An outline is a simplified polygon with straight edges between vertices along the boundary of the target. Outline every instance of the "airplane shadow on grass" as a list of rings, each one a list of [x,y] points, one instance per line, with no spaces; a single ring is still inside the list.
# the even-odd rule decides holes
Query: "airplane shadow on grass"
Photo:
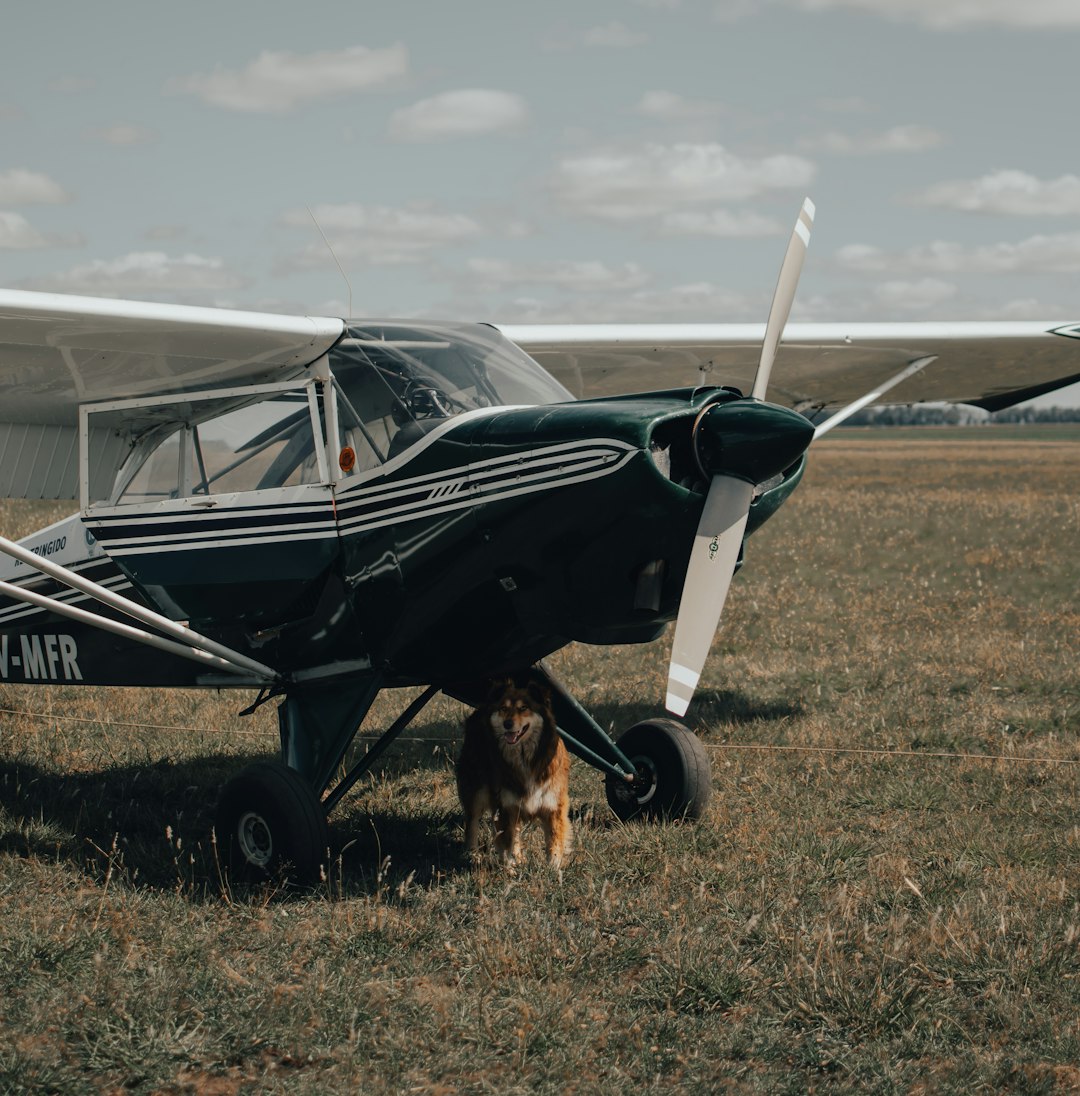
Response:
[[[238,763],[236,756],[211,755],[175,763],[168,760],[75,773],[54,772],[15,759],[0,759],[0,854],[69,865],[85,875],[101,882],[107,874],[136,888],[171,890],[196,900],[216,900],[235,890],[223,871],[211,836],[218,793],[222,784],[255,756]],[[331,877],[335,891],[350,895],[372,893],[387,883],[377,869],[388,854],[392,858],[394,878],[414,871],[417,882],[463,870],[456,815],[436,812],[407,814],[365,811],[361,788],[344,800],[342,817],[330,817]]]
[[[699,688],[689,715],[696,718],[695,722],[716,723],[725,722],[740,725],[794,718],[805,714],[806,708],[799,699],[785,698],[764,701],[736,690]]]
[[[135,887],[172,890],[196,900],[217,900],[229,891],[211,835],[219,787],[254,757],[213,754],[180,761],[164,760],[69,773],[48,770],[17,759],[0,758],[0,853],[68,864],[98,881],[108,874]],[[418,883],[430,882],[468,870],[462,853],[459,809],[373,810],[366,806],[362,780],[330,819],[331,885],[335,894],[358,895],[375,892],[412,873]],[[764,704],[731,690],[703,690],[697,698],[688,722],[708,736],[708,725],[716,720],[743,724],[798,716],[802,709],[795,703],[771,701]],[[376,775],[447,772],[457,754],[460,740],[455,736],[414,742],[410,748],[399,747],[375,768]],[[594,717],[616,737],[636,722],[664,716],[652,705],[616,702],[595,704]],[[600,830],[613,820],[595,817],[587,824]],[[393,871],[379,870],[389,856]]]
[[[798,700],[778,699],[764,701],[736,690],[699,688],[687,715],[681,721],[707,739],[709,730],[717,723],[729,723],[739,725],[777,721],[802,715],[806,710]],[[595,720],[615,738],[636,723],[657,718],[675,719],[670,713],[659,709],[656,703],[630,701],[618,702],[597,702],[590,710]]]

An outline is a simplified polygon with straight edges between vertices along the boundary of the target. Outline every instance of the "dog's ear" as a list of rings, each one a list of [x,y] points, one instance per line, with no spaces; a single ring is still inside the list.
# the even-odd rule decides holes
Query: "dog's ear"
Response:
[[[529,682],[526,687],[527,694],[534,705],[540,710],[546,710],[550,709],[551,703],[551,694],[550,690],[546,684],[534,680]]]

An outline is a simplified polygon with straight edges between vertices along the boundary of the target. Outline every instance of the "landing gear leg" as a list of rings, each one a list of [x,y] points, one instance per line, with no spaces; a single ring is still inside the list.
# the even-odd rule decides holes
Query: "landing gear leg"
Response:
[[[279,709],[281,761],[251,764],[225,785],[219,798],[216,827],[219,855],[232,878],[263,880],[285,872],[302,881],[312,881],[328,859],[327,815],[440,689],[431,685],[417,697],[325,797],[320,800],[346,754],[382,683],[378,676],[372,675],[350,681],[293,689]]]

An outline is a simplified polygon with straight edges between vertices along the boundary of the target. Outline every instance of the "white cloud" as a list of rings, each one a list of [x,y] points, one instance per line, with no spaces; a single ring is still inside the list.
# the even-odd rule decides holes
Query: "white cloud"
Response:
[[[493,89],[462,89],[442,93],[393,112],[388,130],[395,139],[406,141],[425,141],[518,131],[526,122],[527,112],[524,100],[514,93]]]
[[[944,143],[945,138],[940,132],[929,127],[915,124],[895,126],[881,133],[856,135],[833,132],[800,140],[800,147],[807,150],[817,150],[846,155],[919,152],[939,146]]]
[[[920,204],[963,211],[1015,215],[1080,215],[1080,176],[1068,175],[1045,181],[1019,170],[1000,170],[977,179],[948,181],[933,185],[916,196],[915,200]]]
[[[870,245],[854,244],[840,249],[837,254],[837,262],[846,269],[865,272],[948,274],[965,273],[1080,273],[1080,232],[1055,235],[1036,235],[1016,243],[1001,243],[969,247],[954,242],[938,241],[891,253]]]
[[[664,214],[661,218],[660,225],[665,232],[674,235],[708,236],[731,238],[762,237],[782,234],[786,227],[775,219],[748,211],[740,212],[718,209],[709,211],[686,210]]]
[[[564,160],[558,165],[551,186],[563,205],[582,214],[608,219],[658,218],[672,212],[672,206],[698,205],[747,199],[774,190],[805,187],[813,180],[815,165],[800,156],[783,154],[756,159],[741,157],[714,143],[679,143],[670,145],[649,144],[634,150],[603,150]]]
[[[955,284],[937,279],[928,277],[915,281],[892,280],[881,283],[873,288],[875,296],[882,305],[897,310],[924,312],[954,297],[958,291]]]
[[[633,322],[646,318],[654,322],[673,321],[699,322],[761,319],[768,309],[768,297],[763,293],[760,299],[704,282],[661,288],[644,288],[628,291],[607,287],[597,287],[597,292],[586,294],[569,287],[566,293],[554,299],[537,295],[515,294],[505,300],[489,299],[469,306],[473,311],[496,315],[502,323],[580,322],[584,323]],[[461,310],[462,301],[456,300],[442,311]],[[610,288],[610,294],[605,296],[603,288]]]
[[[700,320],[704,322],[712,320],[761,319],[769,303],[764,295],[759,299],[751,294],[731,290],[706,282],[694,282],[662,289],[638,291],[629,298],[625,318],[654,317],[659,320]]]
[[[356,259],[378,265],[396,265],[421,262],[434,251],[480,234],[482,230],[475,220],[463,214],[444,212],[426,205],[400,207],[368,206],[358,203],[316,205],[312,212],[329,239],[339,260]],[[321,266],[334,262],[320,238],[308,244],[291,262],[302,267]],[[307,210],[291,210],[281,220],[289,226],[307,229],[318,236]]]
[[[230,271],[220,258],[209,258],[193,254],[171,257],[160,251],[130,252],[113,260],[95,260],[45,278],[33,280],[35,288],[51,291],[111,296],[159,297],[163,295],[205,296],[211,293],[242,288],[247,284],[247,280]]]
[[[238,70],[219,67],[212,73],[198,73],[184,79],[170,82],[169,89],[194,94],[209,104],[236,111],[274,113],[286,112],[308,101],[339,96],[392,83],[405,75],[408,66],[407,51],[403,45],[398,44],[382,49],[372,49],[360,46],[302,54],[266,51],[244,68]]]
[[[837,253],[837,260],[841,266],[847,269],[861,271],[882,271],[888,269],[888,264],[892,257],[882,249],[874,245],[857,243],[846,245],[839,249]]]
[[[23,217],[19,214],[7,211],[0,211],[0,249],[34,249],[48,246],[46,239]]]
[[[643,33],[632,30],[620,21],[616,20],[603,25],[596,26],[584,31],[581,37],[582,44],[593,47],[622,49],[634,47],[643,44],[648,41],[648,36]]]
[[[983,25],[1025,29],[1080,28],[1080,5],[1074,0],[794,0],[796,6],[809,11],[822,11],[845,9],[879,15],[900,22],[913,22],[932,29],[947,30]]]
[[[729,112],[725,105],[717,101],[688,99],[676,93],[664,90],[652,90],[644,93],[636,108],[637,112],[643,116],[665,120],[696,120],[719,117]]]
[[[0,211],[0,249],[24,250],[54,247],[80,246],[83,242],[82,237],[75,235],[66,237],[53,234],[44,234],[35,229],[22,215],[9,211]]]
[[[88,137],[116,146],[133,146],[151,142],[156,138],[156,134],[151,130],[131,124],[120,123],[107,127],[88,131]]]
[[[0,204],[9,205],[54,204],[63,204],[71,201],[71,195],[57,183],[44,174],[23,169],[11,169],[5,172],[0,172]]]
[[[499,259],[475,258],[468,261],[467,270],[483,285],[497,288],[527,285],[547,285],[575,291],[606,291],[636,289],[648,283],[650,277],[637,263],[629,262],[614,266],[598,261],[580,261],[560,260],[528,264],[514,263]]]

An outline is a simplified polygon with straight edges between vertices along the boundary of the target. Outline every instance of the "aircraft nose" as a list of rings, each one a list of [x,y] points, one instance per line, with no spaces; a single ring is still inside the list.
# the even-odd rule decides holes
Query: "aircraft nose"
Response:
[[[808,448],[814,436],[814,427],[805,417],[785,407],[750,399],[740,399],[729,402],[711,405],[699,417],[694,427],[693,444],[702,471],[709,476],[724,475],[733,476],[753,484],[761,483],[781,473],[793,464]]]

